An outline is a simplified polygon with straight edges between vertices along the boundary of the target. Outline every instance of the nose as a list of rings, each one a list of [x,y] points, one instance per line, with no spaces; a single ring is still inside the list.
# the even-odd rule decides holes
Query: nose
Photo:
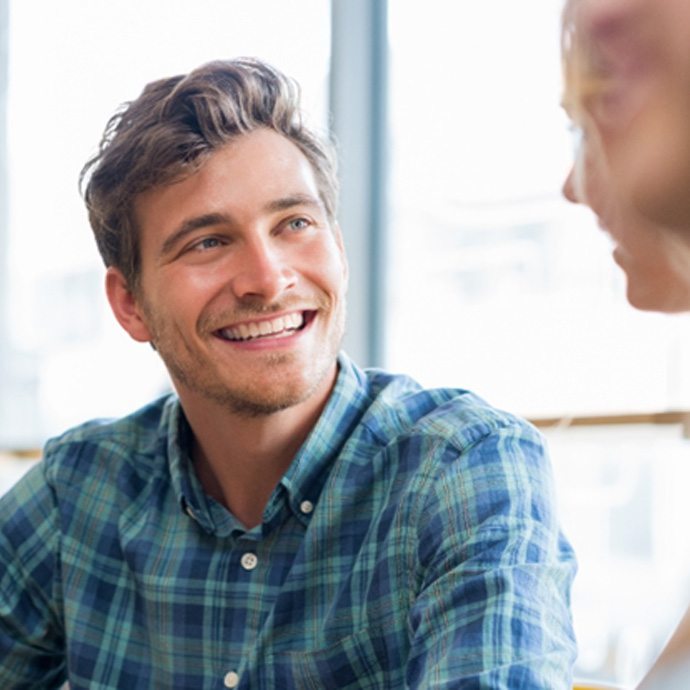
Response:
[[[562,189],[562,193],[565,198],[572,203],[576,203],[576,204],[580,202],[575,190],[574,175],[574,167],[571,168],[563,184]]]
[[[237,298],[258,297],[268,302],[277,298],[284,292],[295,286],[297,281],[297,274],[290,264],[283,248],[272,245],[270,240],[260,239],[254,239],[246,244],[237,258],[237,267],[232,282],[232,288]]]

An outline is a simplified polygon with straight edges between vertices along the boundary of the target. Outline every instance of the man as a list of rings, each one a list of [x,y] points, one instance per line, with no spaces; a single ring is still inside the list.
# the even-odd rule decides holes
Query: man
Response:
[[[120,421],[89,423],[47,443],[42,466],[28,474],[0,503],[4,519],[0,541],[0,687],[55,687],[68,678],[72,690],[91,688],[568,688],[574,649],[568,601],[575,560],[555,521],[549,464],[535,430],[462,390],[424,390],[406,377],[358,369],[339,349],[344,327],[347,264],[336,216],[337,186],[330,147],[301,124],[294,84],[269,66],[250,60],[211,63],[187,75],[153,83],[109,123],[99,154],[85,167],[85,196],[98,245],[107,267],[106,289],[114,314],[131,337],[156,347],[177,391]]]

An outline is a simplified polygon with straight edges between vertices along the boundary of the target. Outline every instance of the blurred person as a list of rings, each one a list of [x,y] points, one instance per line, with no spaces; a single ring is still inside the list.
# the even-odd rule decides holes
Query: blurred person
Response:
[[[629,302],[639,309],[673,312],[690,311],[690,207],[684,213],[683,204],[688,194],[679,195],[681,201],[670,194],[675,185],[686,186],[684,163],[690,168],[690,149],[682,151],[683,136],[690,134],[690,101],[690,81],[686,90],[681,88],[680,69],[666,69],[671,62],[663,30],[672,23],[668,17],[676,0],[661,0],[653,5],[643,0],[570,0],[565,6],[563,41],[565,89],[564,106],[572,119],[580,140],[575,164],[564,186],[566,198],[588,204],[614,242],[614,258],[626,273]],[[650,210],[652,199],[672,208],[672,217],[665,222],[662,214],[652,214]],[[654,192],[658,180],[667,181]]]
[[[690,3],[675,0],[567,0],[563,17],[564,106],[579,136],[575,162],[564,184],[564,195],[572,202],[589,205],[614,243],[613,257],[626,274],[628,301],[636,308],[670,313],[690,311],[690,141]],[[678,690],[690,687],[690,609],[638,690]]]
[[[605,156],[622,194],[648,218],[665,226],[687,228],[690,216],[690,195],[686,192],[690,186],[690,4],[685,0],[570,0],[566,5],[564,19],[564,49],[566,56],[567,105],[587,113],[595,121]]]
[[[344,327],[348,264],[336,217],[337,183],[332,146],[301,121],[296,84],[262,61],[241,59],[207,64],[186,75],[155,81],[109,121],[98,154],[86,165],[82,182],[92,228],[106,266],[106,292],[116,319],[134,340],[153,345],[168,369],[175,392],[120,420],[89,422],[47,442],[42,463],[0,499],[0,688],[56,687],[67,679],[72,690],[99,688],[473,688],[566,690],[576,654],[568,603],[575,558],[556,525],[550,465],[540,436],[531,426],[461,390],[425,390],[405,376],[358,368],[340,349]]]

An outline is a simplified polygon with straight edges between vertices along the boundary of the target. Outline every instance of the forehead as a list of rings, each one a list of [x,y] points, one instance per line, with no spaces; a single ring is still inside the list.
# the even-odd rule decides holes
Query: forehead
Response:
[[[270,129],[260,128],[235,138],[211,154],[196,173],[189,178],[190,183],[199,186],[221,184],[229,191],[236,189],[244,193],[256,191],[270,194],[286,185],[303,185],[316,189],[315,177],[311,164],[299,148],[285,136]]]
[[[563,49],[565,62],[575,62],[577,67],[603,73],[613,70],[640,70],[645,64],[653,61],[654,57],[662,48],[664,38],[662,29],[663,25],[650,3],[637,0],[576,0],[565,7],[563,21]]]
[[[300,149],[283,135],[268,129],[258,129],[234,139],[212,153],[194,173],[179,181],[143,192],[134,201],[135,218],[140,229],[144,229],[154,221],[156,226],[165,225],[180,215],[207,213],[210,209],[219,210],[233,209],[239,214],[287,195],[311,196],[320,203],[319,190],[312,166]]]

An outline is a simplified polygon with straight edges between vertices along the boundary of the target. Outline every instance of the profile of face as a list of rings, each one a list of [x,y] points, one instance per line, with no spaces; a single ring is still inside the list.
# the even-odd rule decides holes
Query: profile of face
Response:
[[[564,16],[567,43],[566,62],[566,101],[575,113],[582,109],[589,113],[598,127],[606,157],[622,194],[652,220],[690,232],[690,196],[687,192],[690,185],[690,4],[685,0],[570,0]]]
[[[243,135],[211,154],[198,171],[182,181],[143,192],[135,202],[135,215],[140,235],[141,275],[136,294],[129,292],[123,276],[115,267],[108,270],[106,288],[117,319],[135,340],[154,343],[182,399],[209,401],[235,413],[251,416],[270,414],[329,393],[335,377],[336,358],[344,330],[347,265],[339,230],[326,213],[311,164],[299,149],[285,137],[269,129],[259,129]]]
[[[641,174],[652,166],[662,166],[652,143],[662,146],[668,137],[658,129],[679,111],[679,101],[672,95],[661,103],[661,84],[666,78],[650,56],[658,38],[655,23],[638,23],[636,11],[645,12],[644,0],[575,0],[571,5],[569,43],[564,51],[566,80],[565,107],[581,135],[575,164],[564,186],[564,194],[571,201],[588,205],[598,217],[601,227],[610,234],[614,244],[614,258],[626,273],[628,298],[632,305],[640,309],[672,312],[690,310],[690,235],[676,225],[645,212],[644,198],[635,185],[642,184]],[[671,159],[675,172],[679,174],[679,166]],[[608,6],[608,15],[600,10]]]
[[[613,243],[613,257],[626,275],[628,301],[637,309],[670,312],[690,311],[690,247],[675,231],[649,220],[620,196],[613,173],[607,162],[600,134],[593,124],[585,121],[575,163],[565,182],[563,190],[566,198],[575,203],[583,203],[590,207],[597,217],[601,228],[609,235]]]

